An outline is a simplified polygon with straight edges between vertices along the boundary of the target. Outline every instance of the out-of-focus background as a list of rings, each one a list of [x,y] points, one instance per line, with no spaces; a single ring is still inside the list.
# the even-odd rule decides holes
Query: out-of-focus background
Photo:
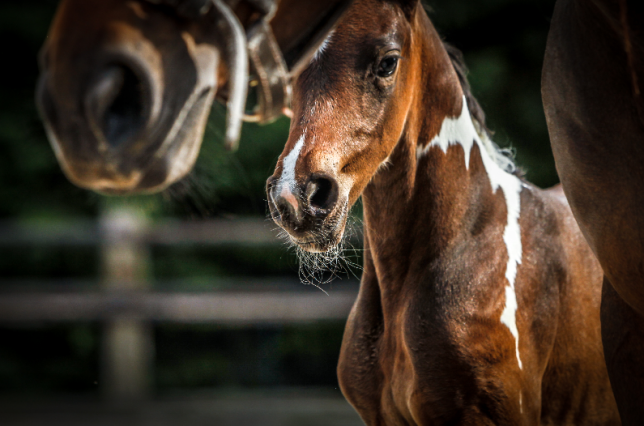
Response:
[[[357,269],[322,287],[328,294],[299,282],[297,256],[277,238],[267,215],[264,187],[287,137],[288,119],[282,119],[267,127],[245,124],[239,152],[229,153],[222,148],[224,108],[215,105],[196,169],[187,179],[160,195],[123,198],[104,197],[72,186],[62,174],[39,121],[33,99],[38,70],[37,55],[57,5],[55,0],[3,0],[0,4],[0,46],[3,76],[0,85],[0,425],[62,424],[121,425],[261,424],[354,425],[362,424],[339,392],[335,370],[345,319],[357,291]],[[540,96],[540,72],[553,0],[430,0],[431,18],[444,39],[462,50],[470,70],[470,83],[484,109],[498,145],[515,148],[517,161],[532,182],[544,187],[557,183]],[[350,260],[361,264],[360,238],[354,238]],[[354,211],[359,236],[360,208]]]

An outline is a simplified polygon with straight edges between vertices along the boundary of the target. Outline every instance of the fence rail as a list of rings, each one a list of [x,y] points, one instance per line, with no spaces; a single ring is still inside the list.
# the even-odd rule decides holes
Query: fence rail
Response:
[[[273,279],[265,288],[257,281],[250,292],[248,286],[228,286],[224,291],[198,292],[171,292],[154,290],[148,275],[150,268],[150,245],[265,245],[282,244],[272,223],[262,219],[214,220],[195,222],[181,222],[171,221],[151,223],[135,211],[121,208],[106,211],[98,222],[76,221],[72,223],[34,224],[0,222],[0,248],[43,246],[65,247],[76,246],[94,246],[100,248],[102,273],[98,280],[101,284],[99,292],[80,288],[54,291],[41,285],[33,292],[33,282],[29,284],[30,291],[14,282],[0,293],[0,323],[98,321],[104,324],[101,360],[105,395],[109,398],[120,400],[145,397],[149,392],[148,376],[153,362],[154,342],[151,325],[155,322],[216,323],[238,326],[275,323],[281,324],[345,319],[358,292],[356,285],[338,286],[328,294],[318,291],[284,291],[284,285],[278,292]]]
[[[47,293],[5,294],[0,296],[0,323],[36,322],[105,321],[120,318],[127,318],[133,320],[190,323],[217,323],[233,325],[276,323],[295,323],[345,319],[356,296],[355,291],[331,291],[328,296],[321,292],[300,294],[291,292],[232,292],[171,294],[156,292],[140,292]]]
[[[167,220],[139,226],[131,227],[132,223],[110,223],[111,219],[119,222],[122,218],[104,219],[100,222],[88,220],[80,220],[72,222],[29,223],[15,222],[0,222],[0,247],[12,247],[21,245],[56,246],[94,246],[104,243],[106,239],[126,239],[133,242],[162,245],[193,244],[219,245],[224,244],[251,244],[274,245],[284,242],[278,238],[278,233],[273,223],[263,219],[207,220],[188,222]]]
[[[189,244],[222,245],[230,244],[239,245],[276,245],[285,244],[285,240],[279,237],[279,231],[272,221],[254,218],[242,218],[233,220],[215,219],[190,222],[173,220],[166,220],[153,223],[137,229],[125,229],[119,224],[109,224],[110,219],[99,222],[89,220],[65,221],[42,223],[14,222],[0,221],[0,247],[12,247],[24,245],[37,246],[95,246],[115,237],[135,242],[157,245],[184,245]],[[357,245],[361,244],[362,236],[359,229],[351,238],[351,242]]]

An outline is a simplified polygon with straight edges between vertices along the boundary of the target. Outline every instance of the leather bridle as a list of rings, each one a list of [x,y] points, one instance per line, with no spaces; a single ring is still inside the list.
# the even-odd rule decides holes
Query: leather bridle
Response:
[[[248,29],[244,30],[240,22],[231,10],[240,0],[143,0],[148,2],[171,7],[182,18],[192,20],[200,18],[215,8],[221,17],[220,25],[227,28],[233,38],[227,42],[224,50],[228,50],[229,67],[233,70],[229,84],[227,105],[228,109],[226,137],[225,144],[228,149],[237,149],[242,119],[251,122],[268,123],[278,118],[290,106],[291,94],[291,77],[279,46],[270,27],[269,22],[277,9],[277,0],[244,0],[256,9],[258,18],[252,22]],[[250,114],[244,113],[245,104],[248,87],[248,62],[253,76],[250,85],[257,87],[258,104]]]

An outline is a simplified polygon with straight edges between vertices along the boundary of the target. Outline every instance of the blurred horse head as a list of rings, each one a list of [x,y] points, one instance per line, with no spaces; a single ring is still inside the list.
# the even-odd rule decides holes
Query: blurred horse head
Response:
[[[290,74],[297,71],[350,2],[339,0],[304,6],[293,0],[281,1],[279,10],[275,0],[104,0],[88,2],[83,0],[62,0],[41,54],[41,74],[37,99],[49,138],[62,168],[69,179],[79,186],[109,194],[159,191],[179,180],[191,170],[197,158],[211,105],[216,96],[227,103],[228,111],[226,137],[226,145],[234,148],[239,138],[248,81],[248,60],[259,84],[260,107],[253,119],[264,122],[276,118],[288,104]]]

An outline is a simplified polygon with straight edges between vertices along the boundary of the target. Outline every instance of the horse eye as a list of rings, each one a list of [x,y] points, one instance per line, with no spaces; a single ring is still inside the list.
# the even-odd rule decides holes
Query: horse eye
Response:
[[[377,75],[379,77],[387,77],[392,75],[396,69],[399,57],[397,56],[389,56],[382,59],[378,66]]]

